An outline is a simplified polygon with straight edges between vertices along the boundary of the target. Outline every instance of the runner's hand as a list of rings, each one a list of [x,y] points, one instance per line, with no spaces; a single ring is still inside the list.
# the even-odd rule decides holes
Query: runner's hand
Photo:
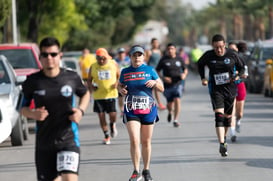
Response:
[[[118,89],[119,93],[123,95],[123,96],[127,95],[128,92],[127,87],[127,86],[123,84],[119,84],[118,87]]]
[[[156,80],[148,80],[145,84],[147,88],[153,88],[156,84],[157,83]]]
[[[74,112],[69,116],[69,120],[73,121],[74,122],[79,123],[82,118],[83,114],[81,110],[78,108],[72,108],[72,112]]]
[[[203,86],[207,86],[208,82],[207,79],[202,79],[202,84]]]
[[[38,108],[37,108],[32,111],[33,117],[35,120],[40,121],[44,121],[49,114],[47,110],[46,111],[45,106],[42,107]]]
[[[171,77],[163,77],[163,81],[166,83],[171,84],[172,82],[172,81]]]

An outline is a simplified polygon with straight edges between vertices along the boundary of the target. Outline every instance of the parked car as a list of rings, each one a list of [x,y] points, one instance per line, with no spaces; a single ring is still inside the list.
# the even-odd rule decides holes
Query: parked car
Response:
[[[16,73],[17,77],[22,75],[26,76],[36,72],[40,70],[42,66],[39,59],[39,53],[40,53],[38,45],[35,43],[21,43],[17,44],[0,44],[0,54],[4,55],[8,60],[14,69]],[[30,107],[33,108],[35,107],[33,100]]]
[[[63,58],[66,57],[72,57],[77,59],[81,58],[79,57],[82,56],[82,51],[64,51],[63,54]]]
[[[272,59],[268,59],[267,61],[266,59],[266,66],[264,76],[264,96],[267,97],[273,97],[273,61]]]
[[[39,49],[37,44],[33,43],[22,43],[18,44],[0,44],[0,54],[4,55],[8,60],[14,69],[17,75],[29,75],[40,70],[42,66],[39,60]]]
[[[78,73],[81,78],[81,70],[79,64],[79,60],[73,57],[62,57],[62,61],[61,61],[63,65],[64,68],[67,68],[72,70]]]
[[[0,54],[0,112],[1,116],[0,125],[0,143],[7,139],[10,135],[11,139],[11,144],[14,146],[18,146],[23,145],[23,140],[28,138],[29,131],[28,133],[27,119],[21,115],[20,115],[19,111],[21,104],[22,100],[21,83],[25,80],[26,76],[16,76],[15,72],[6,57]]]
[[[266,64],[267,63],[265,63],[267,59],[271,59],[273,55],[273,42],[269,41],[258,41],[253,48],[252,52],[248,61],[247,62],[248,67],[249,75],[247,79],[246,84],[248,92],[253,93],[262,93],[264,84],[264,75]]]

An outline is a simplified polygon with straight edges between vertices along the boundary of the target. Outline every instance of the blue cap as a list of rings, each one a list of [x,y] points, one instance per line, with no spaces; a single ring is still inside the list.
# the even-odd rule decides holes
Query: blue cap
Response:
[[[125,50],[124,48],[119,48],[118,51],[118,53],[122,53],[126,51]]]
[[[132,47],[130,51],[130,55],[132,55],[137,52],[139,52],[143,54],[144,54],[144,49],[140,46],[135,46],[133,47]]]

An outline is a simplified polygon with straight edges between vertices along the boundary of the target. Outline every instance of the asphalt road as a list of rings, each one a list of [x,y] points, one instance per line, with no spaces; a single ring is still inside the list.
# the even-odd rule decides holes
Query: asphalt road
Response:
[[[167,116],[167,111],[159,111],[160,121],[156,125],[153,136],[151,170],[152,175],[155,181],[267,181],[273,179],[273,100],[258,94],[249,94],[246,102],[244,119],[242,123],[241,132],[236,143],[231,143],[228,137],[228,146],[229,156],[225,158],[221,157],[218,151],[218,146],[214,126],[214,115],[211,108],[207,87],[202,87],[198,75],[190,74],[186,82],[186,88],[185,93],[182,99],[182,110],[180,120],[183,125],[179,128],[175,128],[166,120]],[[81,151],[80,181],[105,181],[112,180],[123,181],[128,180],[133,170],[129,152],[129,143],[127,131],[120,118],[117,125],[119,132],[118,138],[112,139],[112,145],[102,145],[103,135],[98,123],[97,116],[92,112],[90,107],[80,125]],[[0,145],[0,181],[32,181],[36,180],[36,174],[34,160],[34,134],[31,134],[30,139],[21,147],[11,147],[9,139]]]

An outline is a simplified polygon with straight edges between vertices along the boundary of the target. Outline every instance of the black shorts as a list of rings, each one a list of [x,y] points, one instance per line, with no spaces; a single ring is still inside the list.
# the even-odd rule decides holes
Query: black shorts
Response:
[[[232,112],[234,104],[235,95],[230,95],[232,94],[226,95],[228,94],[223,94],[222,92],[218,91],[210,94],[213,110],[217,109],[224,108],[224,113],[230,115],[232,114]]]
[[[80,153],[80,148],[78,147],[72,147],[70,148],[69,148],[61,150],[42,150],[36,149],[35,152],[35,161],[37,173],[37,180],[40,181],[46,181],[53,180],[60,175],[62,174],[60,173],[73,173],[77,174],[79,173]],[[62,153],[60,152],[67,152],[71,153],[75,155],[76,153],[78,161],[76,164],[76,165],[75,169],[70,170],[62,169],[58,171],[58,167],[57,162],[58,153]]]
[[[116,112],[116,99],[108,99],[104,100],[94,100],[94,104],[93,111],[99,113],[105,112],[109,113],[112,112]]]

